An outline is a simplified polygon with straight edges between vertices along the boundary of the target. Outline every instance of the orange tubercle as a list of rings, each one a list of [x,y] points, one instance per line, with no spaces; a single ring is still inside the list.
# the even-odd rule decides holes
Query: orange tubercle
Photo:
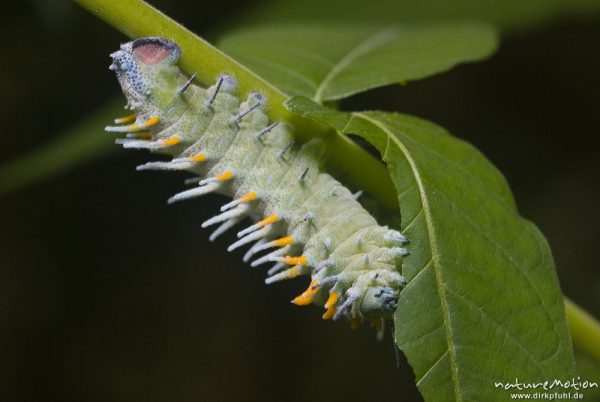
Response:
[[[308,261],[306,257],[302,256],[295,257],[289,256],[287,256],[282,259],[283,264],[284,263],[290,265],[301,265],[299,266],[307,265]]]
[[[340,295],[336,292],[334,291],[330,293],[329,297],[324,306],[327,310],[323,315],[322,318],[326,320],[330,319],[334,316],[336,311],[336,307],[335,305]]]
[[[300,295],[295,298],[291,303],[298,305],[307,305],[312,303],[312,298],[319,290],[318,282],[315,278],[306,290]]]
[[[294,243],[294,239],[293,236],[290,235],[288,236],[277,239],[272,242],[273,245],[277,247],[281,247],[292,244]]]
[[[377,332],[381,332],[383,328],[383,320],[381,319],[375,319],[377,320],[373,320],[373,325],[375,328]]]
[[[293,278],[298,277],[301,273],[298,267],[296,266],[287,270],[288,274],[288,278]]]
[[[135,114],[131,114],[131,115],[119,118],[117,118],[114,120],[116,124],[121,124],[134,122],[136,118]]]
[[[336,307],[334,306],[332,306],[332,307],[326,310],[326,312],[322,315],[322,319],[326,320],[330,319],[334,316],[336,311]]]
[[[217,176],[216,177],[217,180],[221,181],[225,181],[230,179],[233,177],[233,173],[230,171],[228,170]]]
[[[206,159],[206,155],[202,153],[200,153],[195,155],[194,155],[188,158],[192,162],[201,162],[205,160]]]
[[[275,214],[273,214],[269,216],[258,222],[257,224],[259,227],[263,227],[275,222],[280,218]]]
[[[178,136],[173,136],[163,141],[162,142],[163,145],[167,146],[171,146],[179,144],[181,142],[181,138]]]
[[[148,128],[158,123],[159,121],[159,120],[158,116],[153,116],[147,121],[142,125],[146,128]]]
[[[243,196],[239,199],[241,203],[242,202],[248,202],[253,200],[256,199],[257,195],[256,192],[251,192]]]
[[[292,301],[293,304],[301,306],[308,305],[312,303],[312,297],[308,296],[304,296],[303,294],[298,296]]]

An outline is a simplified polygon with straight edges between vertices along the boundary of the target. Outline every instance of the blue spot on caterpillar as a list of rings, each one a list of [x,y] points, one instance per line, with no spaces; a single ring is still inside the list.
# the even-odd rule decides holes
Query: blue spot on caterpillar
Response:
[[[270,123],[265,113],[266,99],[260,93],[251,93],[243,103],[236,97],[236,79],[227,75],[220,76],[214,85],[206,89],[193,84],[194,76],[187,78],[176,65],[182,52],[175,43],[159,37],[139,39],[125,44],[113,54],[110,69],[114,70],[133,115],[115,120],[118,126],[105,127],[108,132],[126,133],[126,137],[116,140],[126,148],[145,149],[172,156],[170,161],[151,162],[138,166],[138,170],[185,170],[194,173],[193,187],[170,198],[169,203],[216,192],[230,197],[234,200],[222,206],[220,213],[204,222],[203,227],[220,224],[210,237],[211,241],[246,218],[252,219],[255,223],[237,233],[238,240],[229,247],[228,251],[253,243],[243,258],[254,266],[271,262],[275,264],[268,270],[267,284],[300,276],[311,276],[311,282],[307,289],[291,302],[297,305],[317,304],[325,307],[324,319],[347,318],[354,326],[365,320],[372,320],[381,338],[384,321],[391,318],[405,280],[401,274],[402,259],[408,252],[401,246],[408,240],[397,231],[382,226],[364,209],[351,192],[328,174],[320,172],[319,162],[323,153],[323,145],[316,139],[300,146],[296,145],[290,127],[283,123]]]

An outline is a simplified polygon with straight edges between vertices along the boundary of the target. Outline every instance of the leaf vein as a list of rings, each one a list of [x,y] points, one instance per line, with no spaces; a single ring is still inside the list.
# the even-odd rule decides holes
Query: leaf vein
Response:
[[[469,219],[453,200],[442,192],[438,191],[437,194],[441,196],[456,210],[458,215],[467,223],[474,228],[477,232],[481,234],[481,238],[485,240],[489,243],[497,247],[497,248],[511,265],[517,268],[517,272],[521,274],[526,280],[529,287],[533,290],[541,305],[545,314],[546,314],[553,327],[554,333],[556,333],[556,327],[555,320],[553,320],[548,311],[548,308],[541,297],[537,289],[533,284],[526,272],[522,270],[520,266],[506,250],[503,245],[493,240],[481,226]],[[542,257],[534,266],[533,271],[543,264],[544,260]],[[537,241],[536,244],[539,248],[539,244]]]
[[[414,223],[423,212],[423,208],[422,205],[418,212],[407,224],[404,228],[403,231],[404,232],[408,231],[408,230]]]
[[[413,173],[418,188],[426,222],[433,262],[433,266],[436,277],[436,283],[441,306],[448,345],[451,373],[454,386],[455,400],[458,402],[463,400],[460,390],[460,386],[458,378],[458,368],[456,360],[456,352],[454,348],[455,343],[454,341],[450,323],[451,319],[447,303],[446,290],[443,285],[444,281],[442,269],[441,270],[439,259],[436,258],[439,254],[436,235],[430,212],[429,202],[422,178],[418,168],[410,153],[403,143],[398,140],[393,134],[387,125],[363,113],[353,113],[362,118],[381,130],[390,137],[393,137],[393,140],[404,155]]]
[[[321,103],[323,99],[323,92],[334,78],[357,58],[382,45],[395,37],[389,34],[396,31],[396,27],[392,25],[382,30],[375,33],[368,37],[362,42],[352,49],[343,57],[337,62],[321,82],[313,98],[314,102]]]
[[[500,331],[504,334],[504,339],[508,339],[512,343],[517,346],[538,370],[543,377],[544,371],[538,362],[535,358],[524,345],[515,338],[510,336],[510,332],[506,331],[503,325],[498,323],[494,320],[483,310],[475,303],[463,295],[452,291],[448,290],[448,294],[449,293],[460,299],[470,308],[478,312],[482,318],[488,321],[493,325],[495,329]]]
[[[433,262],[433,257],[431,257],[424,265],[406,285],[404,286],[403,291],[410,287],[420,276],[420,275],[426,271],[426,269],[430,267],[432,262]]]
[[[417,388],[420,384],[444,358],[448,355],[450,349],[446,349],[445,351],[435,363],[426,371],[416,383]]]
[[[483,189],[485,190],[485,192],[500,202],[507,210],[513,211],[513,208],[501,197],[486,184],[467,170],[460,164],[443,157],[443,155],[429,147],[427,147],[423,144],[416,141],[412,141],[416,146],[422,148],[426,152],[431,154],[437,157],[444,164],[448,164],[454,167],[461,172],[466,176],[471,179]]]

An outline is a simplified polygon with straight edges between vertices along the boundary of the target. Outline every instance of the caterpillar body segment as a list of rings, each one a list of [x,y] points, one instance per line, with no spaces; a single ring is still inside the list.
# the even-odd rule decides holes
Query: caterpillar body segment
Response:
[[[138,170],[188,170],[199,178],[191,181],[192,187],[170,198],[169,203],[216,192],[232,198],[217,215],[202,223],[203,227],[216,226],[210,241],[248,218],[255,222],[237,232],[237,240],[227,250],[250,246],[243,260],[254,266],[272,264],[266,284],[305,275],[311,277],[307,290],[291,301],[297,305],[317,304],[324,307],[323,319],[347,318],[354,325],[370,319],[381,334],[384,319],[390,319],[405,281],[401,274],[402,258],[408,254],[402,246],[408,240],[396,231],[380,225],[357,201],[358,197],[329,175],[319,170],[324,148],[320,141],[312,140],[304,144],[295,144],[292,130],[286,123],[270,122],[265,112],[268,102],[260,93],[251,93],[243,102],[238,99],[235,78],[224,74],[208,89],[193,84],[195,75],[186,78],[177,65],[182,50],[174,43],[162,38],[144,38],[123,44],[113,55],[110,69],[114,70],[133,115],[115,119],[116,126],[108,126],[107,131],[127,134],[118,143],[127,148],[141,148],[171,156],[172,160],[151,162],[138,166]]]

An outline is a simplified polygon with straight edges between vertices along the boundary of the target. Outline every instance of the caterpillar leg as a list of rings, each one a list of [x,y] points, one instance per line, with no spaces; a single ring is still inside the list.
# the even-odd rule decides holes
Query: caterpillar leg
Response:
[[[214,231],[213,231],[209,237],[209,241],[213,241],[228,230],[230,229],[241,221],[243,219],[240,217],[236,217],[224,222]]]
[[[277,259],[289,251],[289,246],[279,249],[259,258],[255,260],[251,263],[251,267],[256,267],[263,264],[270,262],[277,262],[286,266],[288,265],[284,262]]]
[[[253,256],[258,252],[259,252],[262,246],[267,242],[267,238],[262,238],[256,242],[244,255],[242,259],[246,263],[250,261]]]
[[[230,252],[242,246],[263,238],[269,235],[272,229],[272,228],[268,226],[253,232],[249,234],[230,245],[226,250]]]
[[[117,124],[122,124],[131,123],[135,121],[136,119],[136,115],[134,114],[129,115],[124,117],[114,119],[114,123]]]
[[[287,267],[287,265],[282,263],[275,263],[267,272],[267,276],[272,276],[279,272]]]
[[[277,214],[272,214],[257,223],[252,225],[241,231],[237,234],[238,237],[242,237],[252,232],[261,228],[272,224],[280,220]]]
[[[185,161],[179,162],[171,161],[167,162],[158,161],[154,162],[148,162],[142,165],[137,166],[136,169],[137,171],[152,170],[171,170],[175,171],[180,170],[185,170],[189,169],[194,166],[194,163]]]
[[[159,123],[159,116],[153,116],[145,122],[141,123],[134,123],[130,125],[122,126],[106,126],[104,130],[108,132],[125,133],[131,133],[140,131],[145,130]],[[131,115],[121,119],[131,119]],[[132,116],[135,118],[135,115]]]
[[[291,245],[295,243],[294,237],[291,235],[283,237],[267,242],[266,241],[262,242],[251,249],[252,255],[257,253],[271,248],[280,247],[284,247],[288,245]],[[244,257],[244,261],[246,262],[248,261]]]
[[[295,278],[302,275],[306,275],[310,273],[310,268],[303,266],[295,266],[282,272],[276,274],[265,279],[265,284],[271,284],[275,282],[291,279]]]
[[[225,211],[238,205],[242,203],[247,203],[256,199],[258,197],[257,196],[256,192],[250,192],[245,195],[224,205],[221,207],[221,211]]]
[[[171,204],[175,202],[197,197],[214,192],[216,190],[220,187],[220,183],[216,182],[211,182],[211,183],[178,193],[168,199],[167,203]]]
[[[123,148],[130,149],[140,149],[157,150],[164,149],[178,145],[181,141],[181,137],[176,135],[171,137],[164,140],[152,141],[143,140],[126,138],[122,139],[117,139],[115,143],[123,146]]]
[[[336,312],[337,308],[336,309],[336,304],[338,300],[339,296],[338,292],[334,291],[331,291],[329,297],[324,306],[326,310],[322,317],[325,320],[332,318]]]
[[[202,229],[212,225],[233,219],[244,217],[247,213],[250,208],[246,205],[241,205],[236,208],[225,212],[215,216],[207,220],[201,224]]]
[[[303,293],[292,300],[292,303],[298,305],[307,305],[312,303],[314,297],[318,292],[320,288],[318,281],[315,279],[313,279],[310,284],[308,288]]]

